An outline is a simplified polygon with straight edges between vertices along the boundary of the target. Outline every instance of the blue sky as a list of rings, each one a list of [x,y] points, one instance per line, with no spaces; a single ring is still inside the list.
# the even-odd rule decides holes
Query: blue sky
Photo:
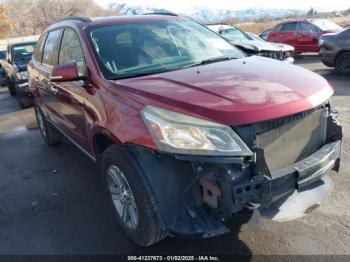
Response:
[[[130,5],[152,6],[158,8],[164,8],[176,12],[183,12],[197,6],[210,8],[213,9],[235,9],[237,10],[254,7],[265,8],[286,8],[308,10],[311,6],[318,10],[324,11],[341,10],[350,8],[350,0],[242,0],[192,0],[124,0],[120,1],[110,0],[94,0],[100,5],[104,7],[111,3],[126,3]]]

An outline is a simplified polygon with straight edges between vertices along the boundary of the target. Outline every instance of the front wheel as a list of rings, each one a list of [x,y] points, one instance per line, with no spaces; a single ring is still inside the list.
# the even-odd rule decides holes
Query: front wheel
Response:
[[[153,210],[153,208],[149,194],[148,194],[140,173],[136,167],[129,152],[121,146],[113,145],[106,149],[102,156],[100,170],[111,204],[119,224],[129,239],[140,246],[149,246],[159,241],[166,236],[161,229],[156,215]]]
[[[344,52],[337,56],[335,63],[335,69],[338,73],[343,74],[350,74],[350,52]]]
[[[19,104],[22,109],[28,108],[28,107],[32,106],[32,99],[29,97],[25,95],[21,95],[23,96],[18,96],[18,98]]]
[[[63,134],[58,131],[51,123],[47,121],[44,115],[41,110],[37,104],[34,104],[34,108],[38,126],[42,136],[47,145],[53,146],[59,144],[63,141],[64,138]]]

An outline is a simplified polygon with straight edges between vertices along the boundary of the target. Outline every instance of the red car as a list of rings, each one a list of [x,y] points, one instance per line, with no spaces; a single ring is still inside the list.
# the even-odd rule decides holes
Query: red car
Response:
[[[263,216],[279,221],[297,218],[316,208],[333,184],[326,174],[332,170],[338,170],[339,165],[342,130],[328,100],[335,91],[325,79],[305,69],[263,57],[247,57],[220,36],[188,18],[172,15],[145,15],[141,16],[99,18],[93,19],[74,17],[53,24],[43,32],[28,68],[29,78],[29,89],[34,98],[35,112],[42,136],[48,145],[57,145],[66,137],[95,161],[117,220],[128,237],[137,244],[145,246],[152,244],[167,236],[209,237],[229,232],[226,221],[245,208],[254,209]]]
[[[319,43],[319,38],[322,34],[339,32],[344,29],[330,21],[323,19],[306,19],[304,20],[299,20],[283,22],[275,26],[272,30],[268,35],[268,41],[273,42],[278,42],[288,44],[294,46],[297,53],[318,52],[320,48]]]

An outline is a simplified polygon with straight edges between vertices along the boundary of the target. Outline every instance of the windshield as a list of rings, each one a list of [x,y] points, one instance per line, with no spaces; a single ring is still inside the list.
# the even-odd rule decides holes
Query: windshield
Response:
[[[221,35],[227,39],[232,42],[237,42],[254,40],[251,37],[244,32],[240,30],[237,28],[230,28],[221,31]]]
[[[157,21],[138,23],[132,23],[120,25],[102,26],[88,30],[89,39],[102,72],[107,79],[116,79],[143,75],[169,71],[197,65],[205,60],[212,59],[211,62],[222,61],[213,59],[225,57],[232,58],[240,58],[244,56],[240,51],[208,29],[190,20],[165,20],[161,21]]]
[[[266,40],[257,35],[253,33],[249,33],[251,32],[247,33],[247,35],[248,33],[250,37],[254,40],[260,41],[267,42]]]
[[[12,49],[13,57],[15,61],[28,60],[30,60],[35,48],[35,43],[31,44],[30,44],[18,46],[14,46]]]
[[[320,28],[321,30],[326,31],[340,31],[344,29],[340,26],[328,20],[324,19],[320,20],[313,20],[312,23]]]

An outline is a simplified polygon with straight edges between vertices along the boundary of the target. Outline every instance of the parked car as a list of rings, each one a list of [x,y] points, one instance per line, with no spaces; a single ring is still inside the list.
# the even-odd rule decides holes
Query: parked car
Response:
[[[260,37],[265,40],[267,41],[268,40],[268,36],[269,34],[272,30],[272,28],[265,30],[259,34],[259,38]]]
[[[295,52],[286,51],[282,48],[278,46],[262,41],[258,41],[253,38],[247,33],[239,29],[239,28],[223,24],[212,24],[207,27],[215,32],[219,34],[248,55],[257,55],[292,63],[294,62],[293,56]]]
[[[17,95],[20,106],[24,108],[31,106],[32,100],[29,93],[24,90],[28,86],[27,65],[31,58],[35,48],[36,42],[21,42],[19,43],[12,43],[7,46],[6,58],[0,61],[3,73],[3,77],[7,80],[6,81],[10,94],[13,96]]]
[[[52,25],[43,32],[28,68],[29,78],[29,89],[34,98],[34,106],[39,128],[45,142],[49,145],[57,145],[66,137],[96,162],[98,172],[103,181],[117,220],[127,236],[138,245],[148,246],[169,235],[204,238],[230,232],[223,222],[247,207],[258,210],[261,215],[279,221],[298,218],[314,209],[331,189],[331,181],[328,172],[339,168],[342,129],[329,102],[334,90],[324,78],[300,67],[257,56],[246,57],[242,52],[212,31],[190,19],[173,15],[145,15],[141,16],[94,18],[67,18]]]
[[[321,48],[319,54],[321,60],[326,66],[333,67],[337,70],[336,71],[342,74],[350,74],[350,28],[346,29],[346,30],[336,33],[325,34],[320,37],[320,41],[319,43]]]
[[[276,47],[283,52],[288,52],[292,58],[294,55],[295,49],[293,46],[287,44],[270,42],[268,43]],[[257,41],[267,42],[266,40],[255,34],[250,32],[246,32],[251,38]],[[293,57],[293,61],[294,61],[294,59]]]
[[[319,37],[324,34],[338,32],[344,29],[340,26],[332,22],[325,19],[307,19],[303,20],[298,20],[283,22],[275,26],[269,34],[268,37],[268,41],[273,42],[278,42],[288,44],[294,46],[297,53],[318,52],[320,48],[319,45]]]
[[[2,67],[0,62],[0,87],[2,86],[6,86],[6,81],[4,77],[3,76],[3,72]],[[4,59],[6,59],[6,50],[1,50],[0,48],[0,61]]]

